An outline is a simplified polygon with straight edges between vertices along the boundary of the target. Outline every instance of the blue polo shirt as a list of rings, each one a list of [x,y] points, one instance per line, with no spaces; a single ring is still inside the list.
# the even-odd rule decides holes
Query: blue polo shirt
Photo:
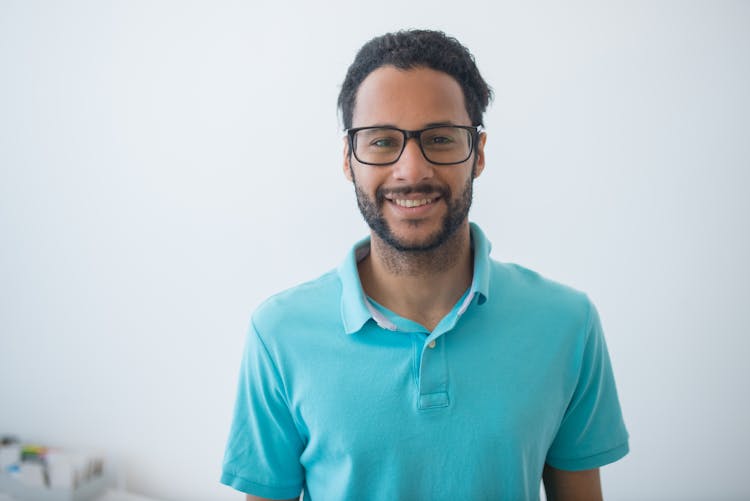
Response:
[[[311,281],[271,297],[253,313],[241,368],[235,414],[225,455],[221,482],[244,492],[267,498],[292,498],[305,491],[305,501],[354,499],[361,500],[538,499],[544,463],[565,471],[595,468],[617,460],[628,452],[628,435],[623,422],[607,349],[595,308],[585,295],[516,265],[500,263],[489,258],[490,245],[478,226],[471,224],[475,268],[471,286],[432,332],[366,298],[359,280],[356,263],[370,250],[367,238],[356,245],[339,268]]]

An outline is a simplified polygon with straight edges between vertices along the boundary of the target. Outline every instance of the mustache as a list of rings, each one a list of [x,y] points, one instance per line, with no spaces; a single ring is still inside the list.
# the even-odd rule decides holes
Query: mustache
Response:
[[[412,186],[408,186],[389,188],[379,187],[376,191],[375,195],[378,202],[384,201],[386,195],[400,195],[423,194],[433,194],[437,193],[441,198],[450,198],[451,192],[447,187],[439,186],[428,183],[420,183]]]

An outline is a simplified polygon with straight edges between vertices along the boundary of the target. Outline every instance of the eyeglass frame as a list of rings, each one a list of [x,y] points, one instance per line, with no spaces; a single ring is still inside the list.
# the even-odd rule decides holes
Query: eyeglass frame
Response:
[[[382,166],[392,165],[399,161],[405,149],[407,143],[410,138],[416,138],[421,152],[425,160],[435,165],[456,165],[467,161],[475,151],[479,136],[485,129],[483,125],[469,126],[449,124],[444,124],[440,125],[432,125],[422,129],[416,130],[406,130],[391,126],[369,126],[345,129],[344,131],[348,138],[349,150],[354,156],[357,161],[365,165]],[[455,162],[436,162],[428,158],[425,152],[421,139],[421,134],[428,130],[449,127],[464,129],[470,132],[471,146],[467,155],[463,160]],[[399,154],[393,161],[384,163],[375,163],[362,161],[357,155],[354,145],[354,138],[357,132],[369,129],[387,129],[401,132],[404,138]]]

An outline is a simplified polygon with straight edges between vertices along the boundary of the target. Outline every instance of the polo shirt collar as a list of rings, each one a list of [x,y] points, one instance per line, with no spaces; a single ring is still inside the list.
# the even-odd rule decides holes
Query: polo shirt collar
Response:
[[[351,249],[344,260],[339,266],[337,270],[342,285],[341,298],[341,318],[346,333],[351,334],[360,330],[363,326],[372,316],[366,305],[367,301],[359,277],[357,265],[359,259],[369,251],[370,238],[368,237],[357,242]]]
[[[342,286],[341,301],[341,317],[345,332],[351,334],[359,331],[369,319],[374,318],[376,312],[365,296],[358,273],[357,262],[369,253],[370,238],[366,237],[355,244],[348,253],[345,259],[337,269]],[[491,244],[486,238],[479,226],[474,223],[470,223],[470,229],[474,251],[474,272],[469,297],[477,296],[477,304],[481,305],[487,301],[489,292],[490,258]]]
[[[490,261],[491,243],[477,224],[471,222],[470,227],[474,249],[474,271],[471,288],[473,293],[478,293],[478,304],[484,304],[489,297],[489,291],[490,271],[491,265]]]

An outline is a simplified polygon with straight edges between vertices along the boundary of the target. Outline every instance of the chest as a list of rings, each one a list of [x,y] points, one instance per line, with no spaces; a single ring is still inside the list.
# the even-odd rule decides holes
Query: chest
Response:
[[[491,464],[504,461],[517,462],[519,457],[530,456],[540,467],[567,405],[570,386],[566,364],[560,363],[561,351],[549,346],[538,346],[527,334],[521,337],[499,332],[473,330],[468,322],[428,343],[424,334],[400,332],[366,332],[358,338],[346,337],[346,344],[323,352],[331,354],[295,375],[292,386],[291,405],[305,436],[306,448],[301,460],[311,465],[326,461],[356,464],[393,464],[433,451],[431,457],[450,462],[444,451],[452,451],[456,458],[470,456]],[[549,343],[542,337],[539,343]]]

